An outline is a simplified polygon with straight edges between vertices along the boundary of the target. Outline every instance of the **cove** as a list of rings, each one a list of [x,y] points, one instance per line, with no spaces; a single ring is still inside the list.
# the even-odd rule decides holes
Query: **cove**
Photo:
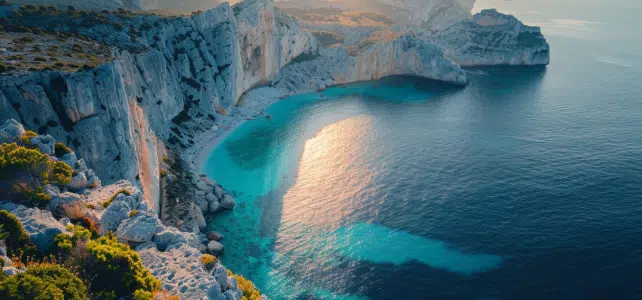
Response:
[[[399,113],[437,98],[460,92],[460,88],[415,78],[395,77],[376,82],[367,82],[331,88],[323,92],[293,96],[273,104],[266,112],[272,118],[256,120],[242,124],[214,149],[203,169],[205,173],[236,194],[239,209],[220,214],[209,223],[210,227],[226,235],[226,253],[222,258],[226,265],[251,278],[263,290],[278,299],[309,295],[326,299],[347,299],[360,296],[351,294],[351,288],[340,287],[346,278],[332,278],[332,284],[339,287],[331,290],[320,279],[314,279],[318,267],[340,270],[345,261],[400,265],[412,261],[418,261],[428,266],[466,275],[491,269],[499,265],[501,258],[493,255],[470,255],[448,248],[444,242],[370,223],[351,223],[373,219],[360,217],[361,212],[377,208],[375,204],[363,202],[379,195],[380,176],[384,176],[387,167],[376,162],[376,158],[393,150],[377,143],[381,125],[376,112],[386,110]],[[323,187],[334,186],[333,195],[324,194]]]
[[[224,234],[225,253],[220,258],[227,267],[253,280],[261,290],[274,299],[584,299],[593,297],[627,299],[640,294],[636,280],[642,275],[640,247],[642,205],[638,204],[642,190],[642,148],[639,69],[604,64],[579,47],[611,51],[592,40],[570,41],[552,36],[555,61],[560,62],[544,68],[486,68],[469,74],[470,84],[464,89],[429,81],[400,77],[331,88],[326,91],[294,96],[277,102],[266,110],[272,118],[245,122],[228,135],[210,154],[201,171],[233,193],[238,205],[234,211],[221,212],[207,222],[209,227]]]

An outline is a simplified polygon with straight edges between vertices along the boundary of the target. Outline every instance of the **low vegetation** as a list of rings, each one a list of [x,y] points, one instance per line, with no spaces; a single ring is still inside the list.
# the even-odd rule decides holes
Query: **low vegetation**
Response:
[[[115,193],[108,199],[102,203],[102,206],[105,208],[109,207],[118,195],[123,194],[127,196],[131,196],[132,195],[131,191],[130,191],[126,189],[121,189]]]
[[[33,134],[29,132],[20,139],[20,145],[16,143],[4,144],[0,144],[0,187],[1,191],[5,185],[4,190],[9,194],[14,194],[28,199],[34,202],[34,205],[46,204],[51,198],[44,193],[43,186],[47,184],[54,184],[60,186],[65,186],[71,182],[73,170],[70,166],[63,162],[55,160],[47,155],[42,153],[30,144],[29,136]]]
[[[240,275],[235,274],[228,270],[228,276],[234,277],[237,281],[239,287],[242,291],[243,295],[242,300],[260,300],[261,296],[260,292],[254,285],[251,281],[247,279]]]
[[[35,257],[38,253],[36,246],[31,242],[28,235],[22,226],[21,222],[19,221],[17,217],[5,210],[0,210],[0,222],[3,226],[3,235],[5,235],[4,241],[7,248],[7,253],[9,257],[18,257],[27,259],[29,257]]]
[[[90,257],[88,266],[84,266],[86,270],[92,270],[94,277],[91,288],[94,293],[106,297],[121,295],[132,296],[136,293],[153,292],[160,290],[160,281],[153,277],[149,271],[143,266],[137,253],[131,249],[128,245],[118,242],[114,235],[110,233],[95,240],[87,242],[86,247]]]
[[[36,254],[37,250],[32,244],[18,219],[7,211],[0,211],[0,236],[6,243],[9,255],[19,268],[27,264],[27,272],[18,275],[0,277],[0,299],[116,299],[120,298],[131,299],[155,299],[160,293],[160,281],[151,275],[150,271],[143,266],[139,256],[129,245],[118,242],[112,232],[101,237],[95,232],[86,228],[83,222],[68,225],[67,230],[72,234],[62,233],[54,237],[51,254],[59,263],[51,263],[55,261],[40,253]],[[27,259],[21,259],[27,255],[32,255]],[[162,299],[173,299],[170,295]]]
[[[201,256],[200,260],[201,262],[208,271],[213,269],[216,264],[217,260],[217,258],[213,255],[207,254],[205,254]]]
[[[46,299],[60,299],[79,300],[88,299],[87,289],[83,281],[68,269],[62,266],[49,263],[36,263],[28,266],[26,272],[13,276],[7,277],[0,282],[0,299],[9,300]]]
[[[55,146],[55,155],[62,158],[63,156],[72,152],[72,150],[61,142],[57,142]]]

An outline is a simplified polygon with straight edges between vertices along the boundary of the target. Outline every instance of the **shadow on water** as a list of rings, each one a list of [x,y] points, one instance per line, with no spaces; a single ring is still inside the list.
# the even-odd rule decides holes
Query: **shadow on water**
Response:
[[[450,96],[464,91],[465,87],[458,86],[414,76],[390,76],[377,81],[369,81],[337,86],[320,93],[328,100],[339,100],[351,97],[355,97],[359,105],[360,113],[367,114],[371,111],[385,109],[393,116],[404,113],[409,108],[405,106],[427,103],[438,103],[445,100]],[[243,165],[248,168],[257,168],[268,163],[270,159],[265,150],[269,147],[274,147],[278,142],[278,136],[275,132],[279,130],[292,131],[291,127],[282,128],[275,126],[269,128],[263,126],[249,133],[248,139],[259,143],[248,148],[248,143],[240,140],[228,144],[228,150],[232,153],[238,153],[239,165]],[[262,237],[271,238],[276,238],[278,232],[281,225],[281,218],[283,207],[283,196],[296,183],[298,170],[296,168],[288,172],[296,176],[288,176],[282,181],[282,185],[266,194],[258,197],[255,202],[261,210],[261,219],[260,232]],[[409,99],[409,93],[398,93],[405,90],[418,90],[425,93],[417,98]],[[303,151],[304,140],[300,145],[296,145],[295,156],[299,162]],[[395,93],[385,93],[387,87],[392,87]],[[299,113],[305,114],[305,107]],[[322,124],[320,128],[326,126],[331,124]]]
[[[284,119],[287,118],[318,118],[311,127],[319,129],[336,122],[336,118],[346,117],[350,115],[329,118],[318,114],[318,105],[349,100],[352,108],[357,107],[356,113],[379,115],[373,112],[386,110],[385,118],[393,122],[400,119],[417,105],[424,110],[436,109],[444,105],[449,105],[453,97],[458,98],[467,97],[472,94],[474,102],[494,101],[502,96],[501,91],[507,91],[514,93],[531,93],[537,90],[546,72],[545,68],[482,68],[483,75],[472,74],[469,86],[465,88],[413,77],[400,76],[390,77],[374,82],[363,82],[344,86],[334,87],[319,93],[313,93],[308,96],[317,99],[312,101],[305,100],[298,104],[286,105],[287,113],[280,112],[283,119],[276,123],[259,121],[242,135],[229,140],[224,144],[229,157],[239,167],[245,170],[253,170],[262,168],[279,158],[269,152],[282,152],[284,147],[293,147],[287,159],[300,162],[303,152],[303,144],[316,133]],[[248,271],[250,278],[269,278],[271,269],[275,263],[274,255],[277,237],[282,224],[283,204],[284,196],[297,181],[298,164],[294,162],[292,170],[287,170],[284,178],[276,188],[262,195],[252,195],[254,200],[248,203],[261,211],[257,229],[260,236],[269,242],[261,247],[250,243],[246,244],[245,255],[260,259],[266,268],[253,268]],[[359,262],[358,266],[363,266],[364,274],[369,269],[379,266],[394,269],[389,274],[395,274],[394,270],[406,268],[416,262],[405,263],[400,266],[383,263]],[[356,287],[346,290],[344,285],[343,291],[352,294],[374,296],[383,291],[366,287]],[[434,272],[449,274],[441,277],[450,276],[466,281],[469,276],[434,269]],[[301,135],[301,130],[307,130],[302,136],[303,140],[295,139],[296,145],[287,145],[293,141],[292,136]],[[296,270],[287,270],[287,276],[291,278],[300,278]],[[313,283],[323,282],[323,272],[319,272],[315,277],[322,280]],[[338,109],[342,106],[331,105],[322,109]],[[338,256],[336,260],[346,260],[345,264],[354,262]],[[301,97],[290,100],[286,99],[282,101],[300,101]],[[428,267],[417,262],[422,270]],[[488,90],[500,90],[496,95]],[[315,299],[313,295],[301,299]],[[289,141],[283,142],[285,136],[289,136]]]

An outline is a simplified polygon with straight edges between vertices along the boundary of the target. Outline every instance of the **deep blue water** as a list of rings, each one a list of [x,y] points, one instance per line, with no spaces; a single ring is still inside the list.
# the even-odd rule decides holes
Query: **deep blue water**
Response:
[[[322,93],[295,96],[276,103],[267,110],[273,119],[245,122],[214,150],[202,170],[234,193],[239,205],[233,212],[219,213],[209,226],[225,234],[226,252],[221,258],[227,267],[249,278],[274,299],[642,299],[642,84],[642,41],[637,34],[623,35],[617,29],[626,27],[629,13],[599,15],[589,6],[583,13],[546,8],[543,13],[528,6],[521,17],[540,23],[553,49],[550,67],[487,68],[482,75],[472,75],[469,87],[459,88],[435,82],[400,77],[333,88]]]

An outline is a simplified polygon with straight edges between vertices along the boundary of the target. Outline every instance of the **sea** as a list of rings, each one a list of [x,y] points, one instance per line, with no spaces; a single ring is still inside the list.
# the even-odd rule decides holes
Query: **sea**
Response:
[[[298,95],[276,102],[265,111],[272,119],[258,118],[240,125],[213,150],[201,170],[235,195],[237,209],[217,214],[207,225],[224,235],[225,253],[219,258],[230,270],[251,280],[272,299],[642,299],[642,22],[640,1],[478,0],[474,10],[493,7],[515,15],[529,25],[540,25],[551,46],[551,65],[543,67],[496,67],[471,70],[469,85],[465,88],[409,77],[397,77],[330,88],[322,92]]]

